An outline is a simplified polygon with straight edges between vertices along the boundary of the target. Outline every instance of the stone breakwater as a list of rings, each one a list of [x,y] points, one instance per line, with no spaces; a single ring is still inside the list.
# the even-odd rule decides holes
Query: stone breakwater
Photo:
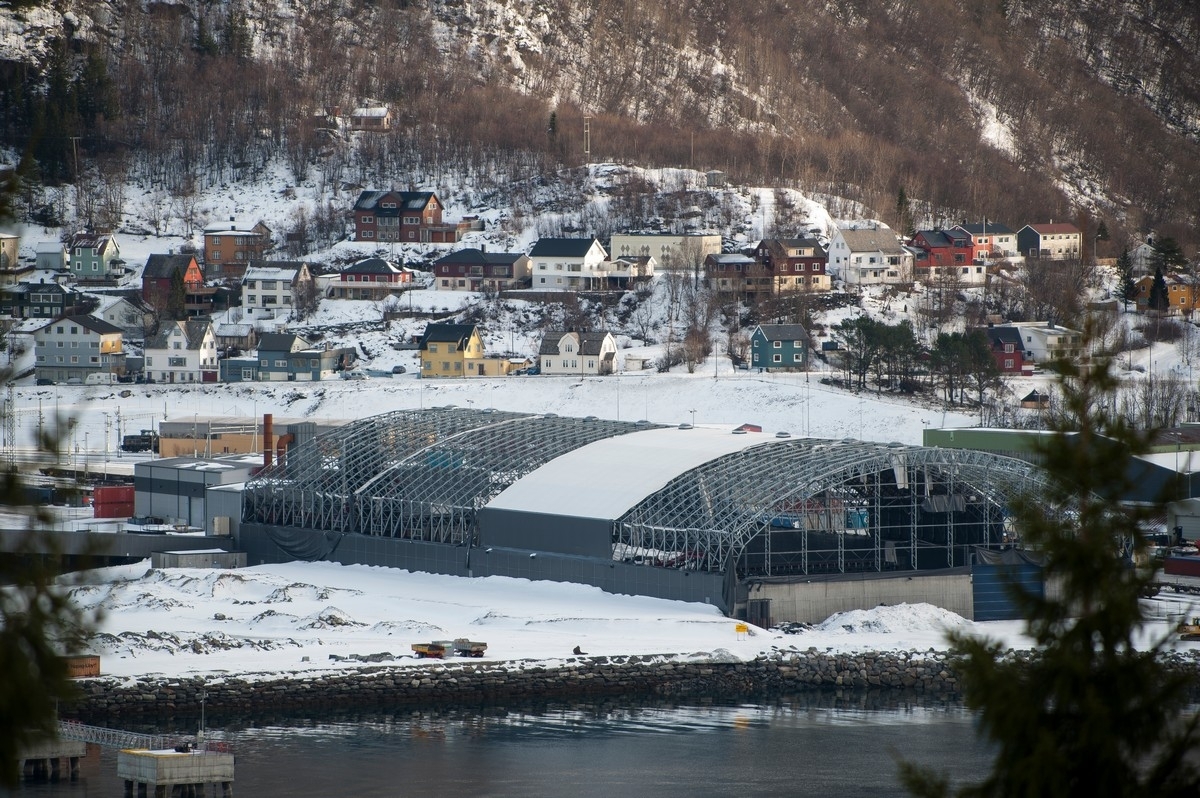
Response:
[[[447,660],[406,666],[379,666],[319,674],[299,672],[251,678],[221,677],[177,679],[154,678],[123,680],[100,677],[80,681],[81,699],[68,713],[85,720],[119,716],[198,715],[202,693],[208,710],[241,713],[406,706],[446,706],[535,700],[610,697],[649,697],[716,700],[761,697],[815,689],[864,689],[918,692],[950,699],[959,698],[960,685],[949,654],[933,652],[897,652],[866,654],[842,654],[788,651],[743,662],[701,657],[656,656],[579,657],[548,663],[540,661],[476,662]],[[1190,654],[1169,656],[1172,667],[1200,674],[1200,659]],[[1029,653],[1014,653],[1013,657],[1028,658]]]

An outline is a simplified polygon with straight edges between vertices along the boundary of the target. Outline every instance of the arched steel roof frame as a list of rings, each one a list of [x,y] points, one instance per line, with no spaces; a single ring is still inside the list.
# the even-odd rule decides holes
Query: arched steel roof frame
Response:
[[[601,439],[652,427],[644,423],[447,407],[397,411],[360,420],[289,448],[286,460],[263,470],[246,485],[242,519],[265,524],[418,539],[458,544],[473,534],[476,511],[511,483],[564,453]]]
[[[955,514],[985,530],[974,543],[998,544],[991,534],[1002,527],[1008,500],[1044,484],[1044,474],[1027,462],[979,451],[803,438],[769,442],[717,458],[684,473],[633,507],[613,524],[614,557],[677,568],[720,571],[734,566],[742,574],[817,573],[900,568],[897,549],[908,554],[908,565],[915,568],[930,546],[944,546],[947,566],[956,564],[956,552],[969,538],[955,539]],[[947,515],[942,541],[928,540],[916,519],[929,510]],[[900,539],[900,529],[883,529],[882,519],[890,514],[908,517],[907,540]],[[773,550],[772,543],[786,539],[794,549],[785,552]],[[921,481],[921,491],[910,489],[916,479]]]

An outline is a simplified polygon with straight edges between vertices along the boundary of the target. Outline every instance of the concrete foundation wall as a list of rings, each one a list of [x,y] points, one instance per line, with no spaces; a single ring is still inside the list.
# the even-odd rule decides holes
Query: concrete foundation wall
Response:
[[[203,752],[175,753],[128,749],[118,752],[117,769],[119,779],[152,785],[193,784],[221,782],[232,782],[234,778],[234,754]]]
[[[775,583],[761,582],[749,585],[748,600],[770,599],[770,616],[773,623],[785,622],[820,623],[835,613],[855,609],[873,608],[881,604],[928,603],[952,611],[969,619],[973,617],[972,583],[970,573],[959,574],[898,576],[883,578]]]

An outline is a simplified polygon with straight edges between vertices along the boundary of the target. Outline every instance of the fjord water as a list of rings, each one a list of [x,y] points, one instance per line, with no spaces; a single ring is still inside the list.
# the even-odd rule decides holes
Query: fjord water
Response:
[[[971,714],[958,705],[892,703],[879,709],[829,705],[827,701],[792,700],[769,704],[676,706],[600,703],[523,710],[494,708],[475,711],[412,711],[319,718],[262,719],[209,732],[233,743],[237,755],[235,796],[386,796],[435,794],[449,796],[816,796],[837,795],[842,797],[903,795],[897,780],[897,756],[936,768],[956,780],[980,778],[990,759],[987,746],[977,740]],[[79,782],[24,786],[21,795],[121,795],[123,785],[116,777],[115,750],[90,753]]]

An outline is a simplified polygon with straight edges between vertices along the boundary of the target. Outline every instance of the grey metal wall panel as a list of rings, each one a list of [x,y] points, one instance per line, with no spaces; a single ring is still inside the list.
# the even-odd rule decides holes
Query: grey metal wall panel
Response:
[[[568,517],[523,511],[484,507],[478,513],[481,546],[496,546],[604,558],[610,558],[612,549],[612,522],[606,520]]]
[[[1012,597],[1011,588],[1014,584],[1035,595],[1045,595],[1041,568],[1032,564],[1014,565],[1002,564],[998,565],[974,564],[972,570],[973,621],[1017,620],[1022,617]]]
[[[613,561],[610,554],[602,558],[578,556],[495,546],[467,547],[408,540],[348,534],[341,536],[327,560],[348,564],[354,563],[452,575],[477,577],[497,575],[521,578],[589,584],[615,594],[643,595],[667,599],[709,603],[724,612],[730,611],[723,597],[724,574],[654,567]],[[238,549],[246,552],[251,565],[294,560],[270,539],[266,525],[243,522],[236,540]],[[310,531],[313,538],[323,538],[324,532]]]

